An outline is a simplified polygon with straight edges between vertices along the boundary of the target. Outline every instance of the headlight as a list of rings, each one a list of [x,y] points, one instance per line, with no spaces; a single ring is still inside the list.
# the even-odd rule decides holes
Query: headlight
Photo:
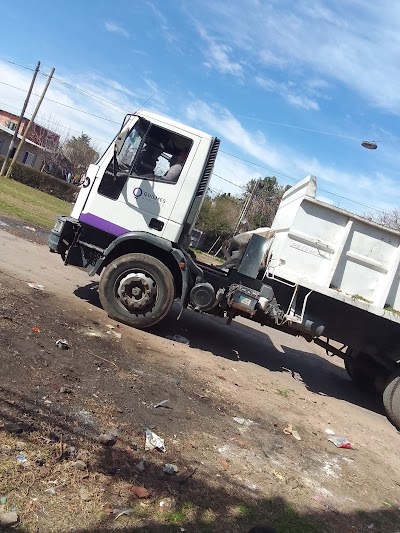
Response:
[[[64,221],[59,219],[58,218],[54,226],[53,231],[57,233],[61,233],[62,230],[64,225]]]

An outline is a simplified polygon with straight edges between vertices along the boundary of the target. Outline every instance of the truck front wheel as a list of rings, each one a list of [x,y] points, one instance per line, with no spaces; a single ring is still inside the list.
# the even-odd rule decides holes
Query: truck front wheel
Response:
[[[159,260],[149,255],[138,253],[133,253],[118,257],[105,267],[101,275],[99,286],[99,295],[102,306],[111,318],[139,329],[149,328],[164,318],[173,304],[175,291],[173,277],[169,269]]]
[[[383,394],[383,401],[386,412],[389,419],[398,430],[400,430],[400,376],[398,370],[388,378]]]

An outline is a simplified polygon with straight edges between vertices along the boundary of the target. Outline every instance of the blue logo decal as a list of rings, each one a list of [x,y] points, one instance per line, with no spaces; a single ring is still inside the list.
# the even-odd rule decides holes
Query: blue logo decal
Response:
[[[143,193],[142,189],[140,187],[136,187],[133,191],[133,195],[137,198],[139,198]]]

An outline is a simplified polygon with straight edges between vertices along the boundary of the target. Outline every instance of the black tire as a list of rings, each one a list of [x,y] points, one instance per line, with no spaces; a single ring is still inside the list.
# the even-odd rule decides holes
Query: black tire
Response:
[[[355,358],[351,356],[351,351],[348,351],[344,358],[344,362],[347,373],[351,379],[360,389],[367,390],[374,390],[374,379],[368,371],[368,366],[369,362],[368,358],[364,359],[363,357]]]
[[[149,255],[138,253],[131,253],[117,258],[104,268],[99,283],[99,295],[102,306],[111,318],[139,329],[149,328],[163,319],[167,314],[173,304],[175,292],[173,276],[168,268],[159,260]]]
[[[397,371],[389,377],[386,383],[386,386],[383,393],[383,402],[388,418],[397,429],[400,430],[400,378],[399,371]]]

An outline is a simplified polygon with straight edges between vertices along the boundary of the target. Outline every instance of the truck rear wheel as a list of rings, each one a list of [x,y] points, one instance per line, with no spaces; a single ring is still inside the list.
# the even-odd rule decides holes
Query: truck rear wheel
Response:
[[[345,368],[349,376],[354,383],[360,388],[369,390],[373,389],[373,385],[374,379],[368,371],[369,358],[365,359],[361,357],[355,358],[352,355],[352,351],[348,350],[345,355],[344,360]]]
[[[110,317],[139,329],[151,327],[164,318],[173,304],[175,291],[173,277],[169,269],[159,260],[149,255],[138,253],[133,253],[118,257],[105,267],[101,275],[99,286],[99,296],[102,305]]]
[[[396,373],[392,374],[388,379],[383,394],[383,401],[386,412],[389,419],[398,430],[400,430],[400,376],[397,370]]]

